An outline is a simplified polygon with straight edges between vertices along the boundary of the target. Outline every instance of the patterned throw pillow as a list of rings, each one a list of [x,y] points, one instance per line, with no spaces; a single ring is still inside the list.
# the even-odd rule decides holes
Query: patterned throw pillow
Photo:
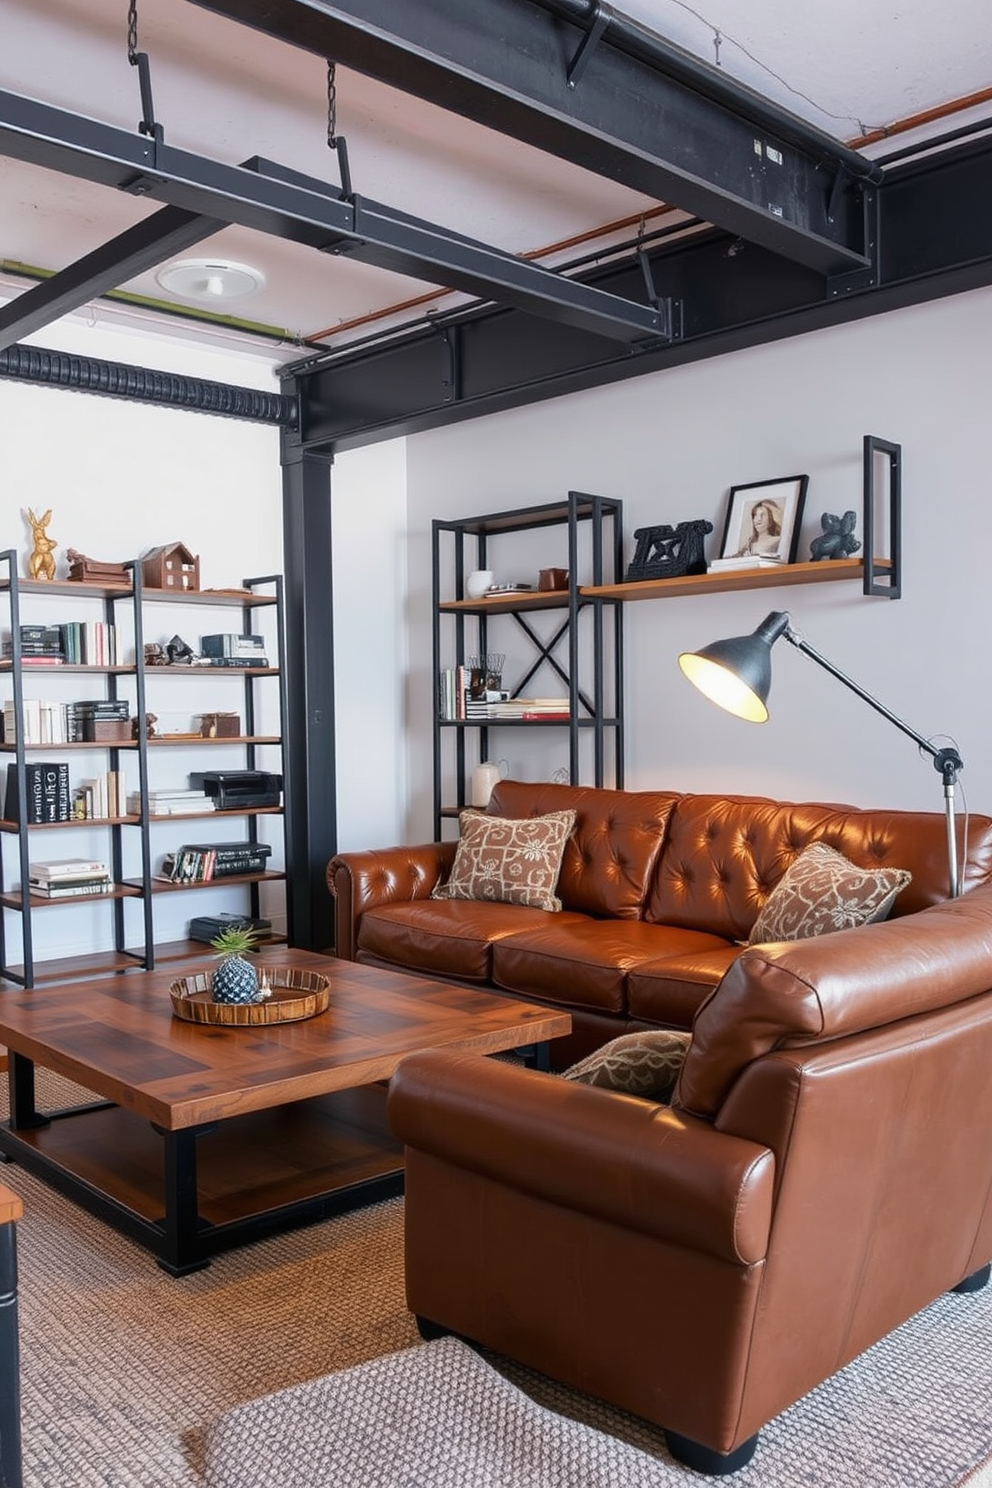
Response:
[[[618,1037],[563,1072],[564,1078],[661,1101],[670,1099],[691,1039],[689,1031],[658,1030],[633,1033]]]
[[[435,888],[432,897],[513,903],[558,912],[562,906],[555,893],[565,845],[574,825],[576,814],[572,809],[523,819],[500,818],[479,810],[467,809],[460,813],[460,835],[449,879]]]
[[[800,853],[766,901],[748,939],[748,943],[798,940],[881,920],[887,916],[897,895],[912,880],[909,871],[894,869],[863,869],[853,864],[837,851],[823,843],[814,843]]]

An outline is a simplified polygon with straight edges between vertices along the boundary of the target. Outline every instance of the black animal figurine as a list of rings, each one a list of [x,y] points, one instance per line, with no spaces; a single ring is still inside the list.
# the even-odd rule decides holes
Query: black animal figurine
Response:
[[[821,517],[822,534],[813,539],[810,546],[811,560],[816,561],[843,558],[852,555],[860,549],[861,544],[853,535],[857,519],[855,511],[849,510],[841,516],[824,512]]]
[[[666,524],[638,529],[634,533],[636,544],[635,552],[625,575],[625,582],[683,576],[706,572],[706,566],[702,539],[713,530],[713,524],[706,520],[698,519],[674,525]]]

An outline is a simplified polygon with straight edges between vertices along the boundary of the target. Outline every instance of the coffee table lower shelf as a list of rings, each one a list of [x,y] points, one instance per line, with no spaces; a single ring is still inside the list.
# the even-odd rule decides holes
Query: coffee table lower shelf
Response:
[[[390,1134],[385,1112],[386,1084],[375,1084],[340,1091],[272,1109],[235,1117],[213,1125],[170,1132],[161,1131],[130,1111],[106,1103],[46,1114],[44,1125],[14,1128],[0,1124],[0,1151],[93,1214],[151,1250],[164,1270],[177,1277],[201,1268],[221,1251],[398,1195],[403,1191],[402,1147]]]

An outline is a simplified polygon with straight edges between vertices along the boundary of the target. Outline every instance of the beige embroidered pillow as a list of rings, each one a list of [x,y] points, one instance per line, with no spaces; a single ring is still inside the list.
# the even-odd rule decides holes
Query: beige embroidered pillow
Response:
[[[564,1078],[665,1102],[670,1099],[691,1039],[691,1033],[672,1030],[659,1030],[633,1033],[618,1037],[563,1072]]]
[[[894,869],[863,869],[853,864],[837,851],[823,843],[814,843],[800,853],[766,901],[748,939],[748,943],[798,940],[881,920],[887,916],[897,895],[912,880],[909,871]]]
[[[568,810],[522,819],[501,818],[468,808],[460,813],[460,835],[449,879],[435,888],[432,897],[514,903],[559,912],[562,904],[555,894],[564,848],[575,822],[575,811]]]

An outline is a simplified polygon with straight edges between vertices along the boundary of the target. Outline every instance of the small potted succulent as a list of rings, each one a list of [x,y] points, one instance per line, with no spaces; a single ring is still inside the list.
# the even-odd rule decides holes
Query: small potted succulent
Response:
[[[243,957],[254,948],[259,935],[255,929],[243,926],[226,928],[209,942],[218,955],[219,963],[212,976],[212,999],[214,1003],[229,1004],[255,1003],[262,1000],[256,968]]]

